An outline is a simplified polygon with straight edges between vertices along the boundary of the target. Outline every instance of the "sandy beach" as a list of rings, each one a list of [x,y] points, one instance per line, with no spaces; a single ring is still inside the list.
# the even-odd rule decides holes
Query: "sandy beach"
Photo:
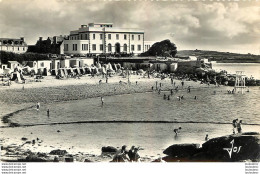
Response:
[[[128,79],[119,76],[115,76],[108,79],[108,83],[107,84],[105,78],[99,77],[82,76],[80,79],[72,79],[58,80],[50,76],[46,77],[40,82],[29,82],[25,84],[17,84],[13,82],[10,87],[2,86],[0,88],[0,107],[1,125],[5,130],[0,132],[5,133],[1,140],[3,146],[2,157],[5,152],[5,159],[13,160],[24,157],[27,155],[40,153],[40,155],[47,156],[51,150],[59,149],[68,151],[67,157],[73,157],[74,161],[82,162],[86,159],[90,161],[98,162],[103,161],[111,161],[112,157],[110,154],[100,154],[100,152],[92,151],[83,152],[86,147],[76,148],[73,149],[73,142],[70,147],[50,143],[54,140],[49,135],[42,134],[43,130],[49,130],[55,134],[62,135],[65,142],[70,135],[63,135],[56,130],[62,130],[62,126],[56,125],[58,126],[47,125],[35,127],[17,127],[13,128],[9,126],[18,126],[9,121],[14,112],[18,113],[31,107],[35,107],[37,102],[40,102],[42,107],[47,104],[79,100],[104,96],[138,93],[151,92],[153,87],[155,91],[156,81],[159,88],[160,82],[162,91],[168,91],[173,88],[171,81],[169,78],[162,80],[158,78],[143,78],[142,76],[132,75],[130,78],[130,84],[128,84]],[[199,84],[201,82],[188,81],[184,81],[184,87],[182,89],[180,80],[174,79],[175,86],[179,86],[181,91],[186,91],[189,85],[192,89],[214,88],[212,90],[218,87],[214,85]],[[149,156],[145,155],[141,157],[141,161],[149,162],[162,156],[158,152],[157,156],[153,154]],[[94,134],[89,135],[93,142],[99,142],[99,137]],[[118,128],[116,125],[109,131],[115,131],[124,127]],[[47,159],[53,162],[55,155],[53,155]],[[64,156],[60,156],[58,161],[63,161],[65,160]],[[214,127],[209,126],[208,130],[214,130]],[[101,143],[100,145],[100,149],[106,145]],[[37,143],[32,143],[34,139]],[[120,148],[119,143],[116,147]],[[73,129],[72,127],[68,127],[69,129]],[[158,151],[162,151],[162,149],[158,149]],[[100,79],[103,82],[99,83]],[[223,128],[223,135],[225,131]]]

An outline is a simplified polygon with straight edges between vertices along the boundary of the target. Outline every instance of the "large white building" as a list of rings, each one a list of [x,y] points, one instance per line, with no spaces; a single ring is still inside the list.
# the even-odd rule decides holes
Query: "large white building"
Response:
[[[83,25],[77,30],[70,32],[69,39],[64,41],[64,54],[94,54],[99,55],[97,54],[120,53],[125,53],[129,54],[130,53],[139,54],[145,52],[144,35],[144,29],[123,28],[119,28],[113,27],[113,23],[90,23],[87,25]]]
[[[28,47],[28,46],[24,40],[24,39],[22,36],[20,39],[6,38],[0,38],[0,51],[5,51],[17,53],[25,53],[27,51]]]

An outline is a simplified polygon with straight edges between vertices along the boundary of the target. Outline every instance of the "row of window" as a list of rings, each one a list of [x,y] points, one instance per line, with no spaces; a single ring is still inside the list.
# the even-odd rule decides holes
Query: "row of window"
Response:
[[[17,46],[17,50],[20,51],[25,51],[25,47],[20,47],[22,48],[18,47]],[[16,47],[10,47],[6,46],[6,50],[10,50],[14,51],[14,48]]]
[[[88,48],[89,44],[81,44],[81,50],[84,51],[88,51]],[[77,44],[72,44],[72,49],[73,51],[77,51]],[[104,50],[104,45],[102,44],[99,45],[99,50],[102,51]],[[92,50],[95,51],[97,50],[96,45],[97,44],[92,44]],[[64,44],[64,51],[68,51],[69,47],[68,49],[68,44]],[[123,47],[123,51],[125,51],[126,53],[127,49],[127,44],[124,44]],[[112,51],[112,45],[110,44],[108,44],[108,51]],[[131,51],[135,51],[135,45],[131,45]],[[141,51],[141,45],[137,45],[137,51]],[[115,47],[119,47],[117,46],[115,45]]]
[[[89,35],[91,34],[81,34],[80,36],[80,40],[90,40],[90,36]],[[70,36],[70,40],[79,40],[79,36]],[[104,34],[99,34],[99,35],[100,40],[104,40],[103,39]],[[120,38],[120,34],[116,34],[116,40],[119,40]],[[96,38],[96,34],[92,34],[92,39],[95,40]],[[123,36],[124,40],[127,40],[127,34],[124,34]],[[135,35],[131,35],[131,39],[134,40],[135,40]],[[108,34],[108,40],[111,40],[111,34]],[[141,34],[140,36],[139,34],[137,39],[140,41],[141,39]]]

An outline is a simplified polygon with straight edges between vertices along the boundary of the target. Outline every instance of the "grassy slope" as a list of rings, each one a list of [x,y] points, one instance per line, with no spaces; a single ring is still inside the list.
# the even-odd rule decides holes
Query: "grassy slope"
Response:
[[[260,63],[260,55],[244,54],[233,53],[227,52],[208,51],[203,50],[181,50],[180,52],[179,50],[176,56],[182,57],[183,56],[195,56],[203,58],[207,58],[212,61],[215,61],[225,63]]]

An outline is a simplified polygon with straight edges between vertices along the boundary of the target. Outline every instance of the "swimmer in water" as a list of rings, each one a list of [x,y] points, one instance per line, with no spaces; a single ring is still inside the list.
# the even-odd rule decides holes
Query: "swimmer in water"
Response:
[[[179,129],[175,129],[173,130],[176,136],[177,136],[181,129],[181,127],[177,128]]]

